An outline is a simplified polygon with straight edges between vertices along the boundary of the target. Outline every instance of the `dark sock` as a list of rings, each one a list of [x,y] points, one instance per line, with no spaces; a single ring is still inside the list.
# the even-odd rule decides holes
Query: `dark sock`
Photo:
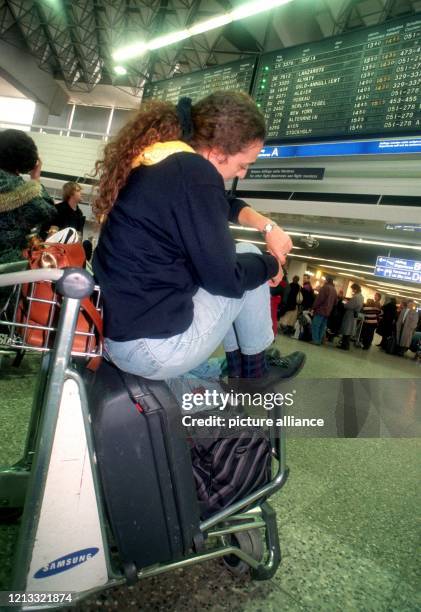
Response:
[[[242,374],[242,357],[241,353],[239,349],[234,351],[226,352],[227,369],[227,373],[228,377],[233,378],[241,378]]]
[[[268,367],[266,357],[266,351],[261,352],[256,354],[251,355],[247,355],[241,354],[242,358],[242,378],[260,378],[264,376],[268,370]]]

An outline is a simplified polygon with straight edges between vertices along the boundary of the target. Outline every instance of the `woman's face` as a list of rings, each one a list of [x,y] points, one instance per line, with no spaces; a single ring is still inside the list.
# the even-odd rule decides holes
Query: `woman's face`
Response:
[[[229,180],[236,177],[243,178],[246,176],[249,166],[255,162],[259,153],[263,146],[264,142],[259,140],[249,145],[239,152],[233,155],[228,155],[216,148],[214,148],[202,153],[202,155],[212,163],[221,175],[224,180]]]

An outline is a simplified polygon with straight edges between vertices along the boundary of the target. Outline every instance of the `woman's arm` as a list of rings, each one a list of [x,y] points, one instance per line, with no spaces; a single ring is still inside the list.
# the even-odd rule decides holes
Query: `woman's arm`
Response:
[[[286,256],[291,250],[293,245],[289,235],[285,232],[269,218],[262,215],[249,206],[246,206],[239,211],[238,218],[238,222],[245,227],[251,227],[261,232],[264,232],[264,236],[267,246],[269,252],[275,256],[282,265],[286,262]],[[267,224],[274,224],[273,229],[269,232],[264,231]]]

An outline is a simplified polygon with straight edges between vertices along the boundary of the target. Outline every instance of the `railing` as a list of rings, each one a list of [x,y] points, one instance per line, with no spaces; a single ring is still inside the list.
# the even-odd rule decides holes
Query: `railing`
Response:
[[[111,136],[104,133],[85,130],[69,129],[63,127],[59,127],[31,124],[32,125],[25,124],[21,124],[18,122],[14,122],[0,121],[0,130],[9,128],[20,129],[27,131],[48,134],[49,133],[67,137],[71,136],[83,138],[93,138],[98,140],[107,141]]]

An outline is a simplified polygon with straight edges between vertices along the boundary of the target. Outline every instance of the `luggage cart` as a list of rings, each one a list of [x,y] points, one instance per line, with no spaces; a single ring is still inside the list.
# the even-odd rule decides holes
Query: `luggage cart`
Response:
[[[355,345],[358,349],[363,347],[363,343],[361,341],[361,335],[364,322],[365,318],[363,313],[359,313],[355,319],[354,330],[353,338]]]
[[[285,434],[283,428],[271,432],[274,475],[271,481],[235,503],[197,524],[197,532],[183,552],[164,562],[152,562],[144,567],[122,563],[112,532],[95,449],[92,420],[95,411],[88,404],[86,385],[77,361],[99,356],[100,349],[82,354],[72,355],[72,347],[81,299],[93,294],[96,307],[100,309],[99,290],[86,270],[70,268],[64,270],[50,269],[6,273],[0,275],[0,287],[29,285],[29,296],[34,282],[54,282],[59,312],[58,324],[47,325],[48,340],[44,346],[35,348],[24,342],[31,324],[17,319],[19,288],[13,318],[2,325],[8,328],[10,349],[15,349],[18,329],[20,349],[39,351],[42,355],[24,454],[16,465],[0,470],[0,521],[2,512],[22,512],[11,586],[12,590],[33,594],[31,606],[22,603],[20,610],[53,609],[68,606],[111,587],[133,583],[137,580],[220,557],[232,573],[239,575],[249,571],[255,580],[271,579],[279,565],[281,557],[275,512],[266,499],[284,485],[288,476],[285,452]],[[161,396],[175,402],[165,383],[141,379],[152,399]],[[139,508],[140,522],[143,508]]]

